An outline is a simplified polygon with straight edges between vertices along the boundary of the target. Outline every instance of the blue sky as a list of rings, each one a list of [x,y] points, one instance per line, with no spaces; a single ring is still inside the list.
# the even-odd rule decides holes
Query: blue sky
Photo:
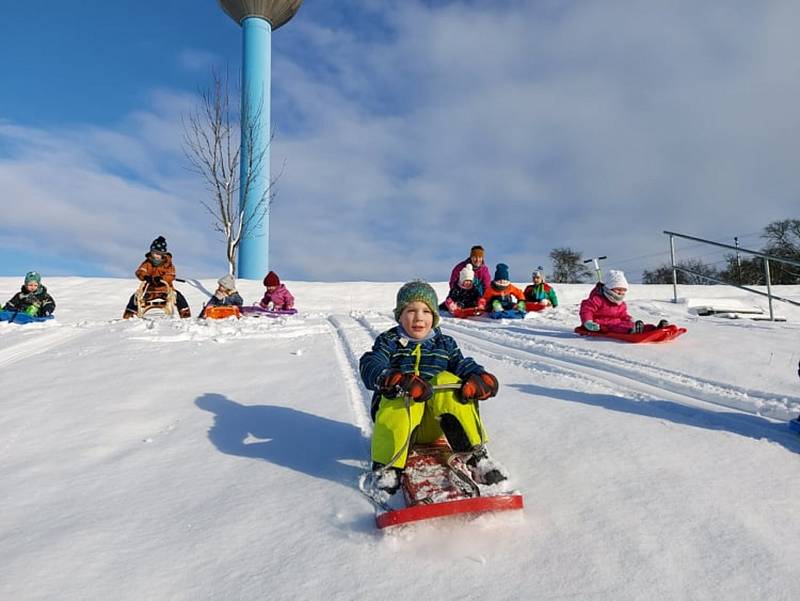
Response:
[[[415,277],[442,280],[475,242],[485,245],[489,264],[508,262],[513,280],[524,282],[554,247],[569,246],[588,255],[608,254],[608,267],[623,268],[633,277],[667,259],[665,228],[729,243],[736,234],[744,246],[759,247],[758,231],[772,220],[798,217],[799,87],[800,44],[794,32],[800,6],[789,1],[707,3],[638,1],[396,2],[365,0],[306,0],[294,20],[273,35],[273,170],[284,165],[271,218],[271,266],[287,280],[399,280]],[[150,1],[7,3],[0,24],[0,185],[6,209],[0,223],[0,275],[17,275],[34,268],[46,275],[130,276],[155,235],[166,235],[181,275],[212,277],[225,272],[224,247],[199,202],[204,187],[187,169],[181,146],[181,118],[195,106],[197,89],[208,84],[212,66],[238,73],[241,32],[213,0]],[[679,257],[695,257],[701,251],[679,245]]]

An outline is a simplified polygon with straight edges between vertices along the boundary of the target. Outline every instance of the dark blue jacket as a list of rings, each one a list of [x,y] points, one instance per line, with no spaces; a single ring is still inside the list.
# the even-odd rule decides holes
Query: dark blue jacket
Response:
[[[377,336],[371,351],[364,354],[360,360],[360,375],[366,388],[376,392],[372,400],[372,414],[373,420],[380,400],[380,395],[377,391],[379,378],[386,368],[397,369],[404,373],[414,373],[416,358],[412,353],[417,345],[421,345],[422,349],[419,365],[419,375],[427,381],[442,371],[449,371],[463,380],[472,374],[485,372],[484,368],[478,364],[471,358],[464,356],[453,338],[443,334],[439,328],[435,328],[433,337],[417,342],[411,339],[400,336],[399,327],[395,327]]]

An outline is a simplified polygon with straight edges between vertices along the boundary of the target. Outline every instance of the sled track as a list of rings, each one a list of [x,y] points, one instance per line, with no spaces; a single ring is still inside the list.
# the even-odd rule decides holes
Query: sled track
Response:
[[[17,362],[50,350],[68,341],[82,336],[88,334],[88,332],[72,328],[59,327],[45,332],[39,330],[35,330],[35,336],[4,349],[0,350],[0,369]]]
[[[372,395],[361,385],[359,370],[359,359],[362,354],[371,348],[373,342],[355,319],[339,315],[330,315],[327,321],[334,339],[334,345],[342,374],[347,384],[348,392],[356,423],[365,438],[370,439],[372,430],[372,425],[369,410]]]
[[[486,328],[448,323],[445,328],[459,335],[480,338],[476,348],[484,348],[488,345],[508,349],[515,357],[521,351],[551,365],[569,366],[573,370],[580,368],[581,373],[588,369],[596,378],[599,372],[624,378],[630,381],[628,388],[639,389],[644,385],[650,388],[647,396],[652,396],[652,388],[661,391],[661,395],[679,395],[712,404],[774,419],[784,421],[792,418],[797,410],[790,406],[800,404],[800,398],[776,396],[762,391],[747,389],[700,378],[594,350],[582,349],[549,340],[543,341],[532,332],[528,334],[521,328],[510,329]],[[615,384],[621,383],[619,378],[615,378]],[[607,375],[601,375],[604,379],[608,379]],[[507,343],[513,341],[513,346]]]
[[[534,372],[556,373],[561,376],[584,379],[617,390],[621,389],[642,400],[667,400],[684,406],[710,409],[719,414],[720,407],[784,422],[794,417],[796,411],[789,407],[790,403],[800,403],[800,399],[776,398],[764,392],[748,390],[698,378],[594,350],[585,350],[547,340],[537,339],[534,332],[526,333],[524,328],[490,327],[456,324],[449,321],[442,325],[448,334],[456,334],[460,345],[465,349],[501,361],[512,363]],[[375,314],[368,319],[362,316],[359,321],[370,331],[380,331],[394,323],[387,315]]]

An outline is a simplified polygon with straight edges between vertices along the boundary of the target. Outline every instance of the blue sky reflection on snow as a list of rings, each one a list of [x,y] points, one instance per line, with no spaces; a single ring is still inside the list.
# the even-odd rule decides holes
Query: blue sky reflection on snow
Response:
[[[508,262],[513,280],[524,281],[554,246],[572,246],[587,255],[606,254],[636,280],[642,270],[667,258],[665,228],[725,241],[757,231],[774,219],[797,217],[798,98],[800,53],[793,26],[800,16],[800,5],[789,1],[700,5],[694,2],[403,2],[306,0],[296,18],[273,37],[273,173],[285,164],[271,218],[271,266],[287,279],[332,280],[399,280],[420,276],[441,281],[474,242],[485,244],[489,264]],[[188,170],[181,149],[181,116],[191,109],[198,86],[207,85],[212,65],[238,71],[241,33],[213,0],[109,3],[96,1],[38,6],[17,2],[5,8],[0,28],[0,189],[9,207],[0,220],[0,275],[16,275],[34,267],[46,274],[129,276],[154,236],[166,235],[182,276],[211,276],[224,271],[224,246],[197,201],[204,187]],[[743,241],[758,247],[757,235]]]

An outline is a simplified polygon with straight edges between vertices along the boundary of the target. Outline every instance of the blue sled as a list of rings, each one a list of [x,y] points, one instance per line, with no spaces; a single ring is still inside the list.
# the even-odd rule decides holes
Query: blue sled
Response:
[[[522,319],[525,317],[525,313],[515,309],[511,309],[507,310],[490,312],[486,315],[493,319]]]
[[[35,322],[43,322],[54,318],[53,314],[42,317],[34,317],[22,312],[4,310],[0,310],[0,322],[7,321],[10,323],[25,324]]]
[[[795,419],[794,419],[789,422],[789,427],[791,430],[800,434],[800,417],[799,417]]]

